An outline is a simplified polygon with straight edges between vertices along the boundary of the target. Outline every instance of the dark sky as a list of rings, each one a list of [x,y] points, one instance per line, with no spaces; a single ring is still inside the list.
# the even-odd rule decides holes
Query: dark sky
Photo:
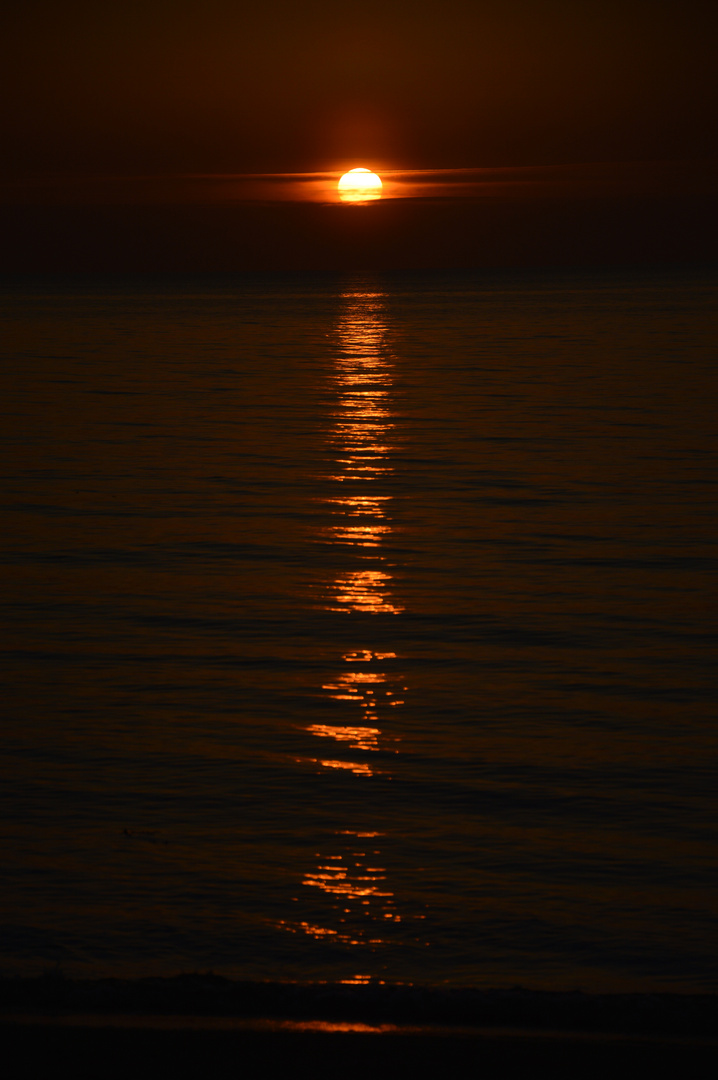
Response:
[[[217,0],[128,0],[124,3],[25,1],[1,16],[4,177],[16,180],[2,213],[6,252],[3,269],[81,265],[169,265],[182,249],[187,267],[216,263],[216,269],[250,268],[259,262],[296,265],[308,230],[317,239],[307,265],[343,262],[342,229],[312,208],[295,208],[296,225],[287,209],[263,223],[251,207],[228,206],[224,225],[218,223],[216,206],[182,216],[176,207],[160,230],[140,208],[81,214],[85,196],[74,197],[72,209],[16,207],[17,183],[69,174],[86,176],[336,170],[363,163],[377,169],[442,169],[541,166],[578,163],[685,162],[692,176],[698,163],[715,160],[718,105],[714,4],[652,0],[500,0],[447,0],[443,4],[268,0],[260,5]],[[703,181],[657,207],[655,190],[636,216],[636,191],[613,203],[617,219],[642,221],[632,247],[648,252],[666,221],[665,257],[710,257],[713,204]],[[428,226],[436,258],[422,243],[412,265],[472,262],[471,252],[446,246],[444,231],[476,230],[487,206],[449,210],[424,199],[423,217],[415,206],[410,233]],[[593,238],[585,249],[588,262],[596,258],[611,214],[603,199],[594,229],[585,197],[578,208],[575,194],[561,203],[574,208],[565,222],[552,202],[558,247],[548,259],[574,258],[577,234]],[[400,264],[393,246],[404,243],[399,217],[378,237],[377,265]],[[519,240],[526,229],[495,195],[500,242],[502,215]],[[352,210],[390,218],[386,200],[382,209]],[[535,260],[525,242],[517,261]],[[187,248],[176,239],[186,220]],[[74,255],[65,247],[74,234],[79,240]],[[236,241],[242,232],[249,238],[241,252]]]

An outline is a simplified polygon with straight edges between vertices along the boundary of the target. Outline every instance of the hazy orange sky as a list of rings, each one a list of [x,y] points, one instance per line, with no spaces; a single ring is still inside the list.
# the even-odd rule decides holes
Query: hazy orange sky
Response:
[[[690,162],[691,175],[716,156],[718,96],[715,56],[716,5],[694,0],[573,0],[446,0],[442,5],[391,0],[341,4],[324,0],[270,0],[260,5],[219,0],[136,0],[103,4],[81,0],[25,0],[0,16],[3,172],[13,203],[31,204],[48,179],[71,175],[77,177],[325,171],[367,165],[378,170],[508,169],[607,163]],[[30,228],[29,248],[41,251],[38,220],[3,212],[10,270]],[[701,222],[712,212],[701,180],[701,207],[683,205],[682,212]],[[97,187],[79,185],[72,200],[77,206],[97,202]],[[61,228],[45,208],[44,228],[95,229],[79,221]],[[665,215],[656,210],[648,237]],[[156,189],[144,202],[165,202]]]
[[[259,5],[227,0],[65,0],[25,0],[7,7],[2,18],[3,154],[10,169],[213,171],[316,170],[368,158],[378,167],[469,167],[706,156],[716,152],[716,4],[691,0],[445,0],[442,4],[385,0],[338,3],[333,0],[267,0]]]

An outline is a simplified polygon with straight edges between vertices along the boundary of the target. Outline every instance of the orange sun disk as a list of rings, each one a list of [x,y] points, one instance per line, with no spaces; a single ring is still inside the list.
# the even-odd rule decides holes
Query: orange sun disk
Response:
[[[365,202],[381,198],[382,190],[382,181],[378,175],[365,168],[355,168],[344,174],[338,182],[338,191],[340,200],[344,202]]]

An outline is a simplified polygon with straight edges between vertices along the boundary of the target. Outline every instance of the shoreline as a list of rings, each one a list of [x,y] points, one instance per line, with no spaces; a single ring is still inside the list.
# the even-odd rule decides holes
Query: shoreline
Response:
[[[254,1031],[335,1032],[411,1034],[426,1032],[451,1034],[501,1032],[582,1036],[715,1039],[718,1028],[718,994],[639,993],[596,994],[579,991],[539,991],[518,987],[507,989],[467,989],[388,984],[296,983],[238,981],[213,974],[191,973],[171,977],[75,979],[49,974],[32,978],[0,978],[0,1023],[30,1025],[172,1027]]]
[[[594,994],[513,989],[473,990],[408,986],[239,982],[211,974],[185,974],[170,978],[73,980],[52,975],[31,979],[0,979],[0,1030],[9,1080],[31,1080],[57,1074],[115,1080],[171,1075],[233,1080],[266,1080],[275,1076],[308,1075],[314,1080],[392,1080],[463,1076],[470,1069],[486,1080],[537,1071],[558,1080],[651,1075],[695,1075],[718,1042],[718,994]]]

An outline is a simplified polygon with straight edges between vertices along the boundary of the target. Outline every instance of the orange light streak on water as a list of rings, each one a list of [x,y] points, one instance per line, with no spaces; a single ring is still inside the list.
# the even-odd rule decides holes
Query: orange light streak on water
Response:
[[[393,578],[384,565],[382,546],[390,540],[394,528],[389,513],[393,495],[369,488],[392,475],[392,365],[385,348],[387,330],[379,294],[345,296],[345,308],[336,331],[339,349],[332,378],[337,392],[328,437],[339,469],[330,479],[343,487],[324,501],[337,521],[316,530],[319,542],[367,550],[359,565],[334,577],[326,584],[321,606],[331,611],[377,616],[398,615],[403,609],[392,593]],[[334,903],[326,918],[282,923],[284,929],[354,949],[361,947],[377,948],[385,944],[375,928],[400,922],[379,849],[368,852],[351,850],[360,838],[373,840],[383,834],[376,830],[339,830],[344,853],[317,854],[317,865],[304,873],[302,884]],[[352,709],[352,719],[339,712],[334,720],[311,723],[304,730],[312,738],[331,739],[341,748],[367,755],[398,753],[399,736],[385,731],[380,723],[388,707],[399,703],[393,697],[404,675],[368,666],[398,660],[395,651],[365,648],[343,653],[342,660],[352,666],[322,684],[323,695],[337,710]],[[332,771],[350,778],[352,783],[364,783],[368,778],[389,776],[366,761],[311,757],[296,760],[311,763],[323,773]],[[357,986],[369,981],[371,976],[358,974],[341,981]],[[364,724],[356,724],[356,707],[361,708]],[[353,925],[353,934],[343,930],[348,922]]]

